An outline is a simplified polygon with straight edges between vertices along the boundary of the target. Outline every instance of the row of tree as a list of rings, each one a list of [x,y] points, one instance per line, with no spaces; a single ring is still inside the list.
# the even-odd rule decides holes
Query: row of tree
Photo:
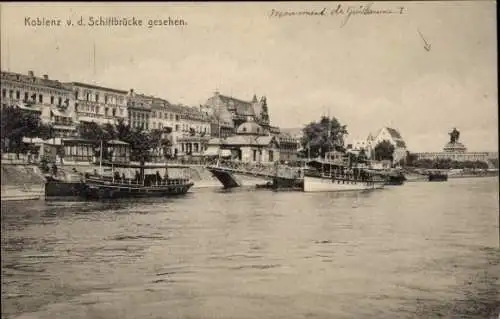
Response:
[[[172,131],[171,127],[160,130],[153,130],[148,132],[139,127],[139,129],[133,128],[121,119],[116,125],[108,124],[100,125],[94,122],[83,122],[78,125],[77,130],[80,138],[91,140],[97,144],[101,141],[120,140],[129,143],[131,152],[131,160],[146,161],[150,160],[153,155],[151,150],[157,150],[162,149],[165,155],[172,144],[169,136]],[[30,138],[39,138],[46,140],[55,137],[55,131],[52,125],[42,123],[39,114],[32,112],[28,112],[16,107],[7,107],[2,109],[1,124],[1,130],[2,152],[7,152],[19,154],[24,153],[29,150],[29,145],[23,142],[23,137]]]
[[[109,124],[100,125],[94,122],[83,122],[78,125],[78,133],[81,138],[96,141],[101,141],[119,140],[128,143],[130,147],[130,154],[131,160],[144,162],[152,159],[153,155],[152,150],[158,150],[162,149],[164,154],[167,154],[172,143],[170,139],[171,128],[166,128],[162,130],[157,129],[150,131],[146,131],[141,128],[133,128],[122,120],[119,120],[116,125]]]

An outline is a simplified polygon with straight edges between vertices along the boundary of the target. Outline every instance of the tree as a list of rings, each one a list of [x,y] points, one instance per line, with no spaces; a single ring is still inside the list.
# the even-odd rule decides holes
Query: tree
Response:
[[[376,145],[374,149],[375,155],[375,159],[378,160],[393,160],[394,148],[395,150],[394,145],[393,146],[389,141],[385,140],[380,142]]]
[[[95,141],[99,141],[104,139],[105,137],[105,132],[103,128],[98,124],[94,122],[81,122],[78,126],[77,131],[78,129],[78,133],[81,138]]]
[[[23,137],[33,137],[37,136],[39,130],[42,125],[41,120],[38,114],[33,112],[25,111],[17,107],[12,106],[3,109],[1,119],[1,131],[3,150],[4,151],[14,152],[18,154],[23,151],[24,148]]]
[[[491,159],[490,161],[493,166],[493,167],[498,169],[499,167],[499,159],[497,158],[493,158],[495,159]]]
[[[114,140],[116,139],[118,135],[115,126],[109,123],[107,123],[102,126],[103,136],[104,141]]]
[[[116,134],[116,138],[119,140],[123,141],[128,142],[131,136],[131,130],[132,132],[130,125],[126,124],[124,120],[123,119],[119,119],[115,127]]]
[[[334,149],[344,151],[344,137],[348,134],[346,125],[342,125],[335,117],[330,118],[323,116],[319,122],[310,122],[303,130],[303,137],[301,143],[304,149],[309,149],[311,157],[324,156],[326,152],[333,151]]]

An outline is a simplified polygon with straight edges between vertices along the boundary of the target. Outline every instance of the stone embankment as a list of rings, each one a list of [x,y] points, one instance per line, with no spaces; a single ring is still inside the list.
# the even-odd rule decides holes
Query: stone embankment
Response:
[[[7,165],[1,164],[1,200],[17,200],[38,199],[42,197],[44,190],[44,185],[45,179],[42,173],[38,167],[33,165]]]

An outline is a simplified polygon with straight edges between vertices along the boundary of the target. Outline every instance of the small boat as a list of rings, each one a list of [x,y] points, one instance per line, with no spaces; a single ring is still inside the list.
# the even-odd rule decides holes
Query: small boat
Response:
[[[375,175],[379,175],[381,178],[385,179],[385,185],[397,186],[402,185],[406,182],[407,179],[401,170],[397,169],[392,169],[394,170],[367,170],[370,172]]]
[[[428,181],[431,182],[440,182],[447,181],[448,179],[448,174],[445,174],[447,173],[440,171],[437,170],[433,171],[429,171],[428,174]]]
[[[317,159],[307,163],[309,169],[304,170],[303,189],[304,192],[330,192],[353,191],[360,191],[378,189],[383,188],[385,184],[385,179],[375,174],[371,173],[366,169],[357,167],[352,168],[339,162]]]
[[[110,175],[102,174],[86,174],[84,182],[84,189],[81,196],[87,199],[128,198],[135,197],[166,197],[186,194],[194,184],[188,176],[172,178],[168,176],[168,166],[121,164],[104,163],[101,165],[112,166],[112,171]],[[135,171],[135,177],[126,177],[124,172],[120,175],[120,169],[124,169],[128,172],[129,169],[140,169]],[[156,170],[156,173],[150,174],[145,174],[146,170]],[[163,176],[159,173],[160,168],[165,170]]]
[[[45,177],[46,181],[45,184],[45,189],[44,191],[46,200],[70,200],[79,199],[81,194],[85,187],[85,185],[81,176],[70,175],[62,177],[50,174],[46,174]]]

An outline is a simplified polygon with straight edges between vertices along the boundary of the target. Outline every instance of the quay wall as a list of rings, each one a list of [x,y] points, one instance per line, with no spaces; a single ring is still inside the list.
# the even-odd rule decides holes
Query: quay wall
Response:
[[[37,165],[29,164],[11,164],[1,163],[1,186],[3,196],[8,192],[16,192],[43,191],[45,180],[44,175]],[[210,172],[204,167],[200,165],[189,165],[188,169],[176,168],[168,168],[169,177],[179,177],[187,175],[195,182],[194,188],[205,187],[220,187],[222,186],[218,180],[214,178]],[[85,173],[87,172],[91,173],[95,170],[99,171],[99,165],[83,164],[73,164],[58,167],[58,177],[62,178],[69,177],[74,169],[79,172]],[[133,177],[134,170],[130,169],[128,173]]]

